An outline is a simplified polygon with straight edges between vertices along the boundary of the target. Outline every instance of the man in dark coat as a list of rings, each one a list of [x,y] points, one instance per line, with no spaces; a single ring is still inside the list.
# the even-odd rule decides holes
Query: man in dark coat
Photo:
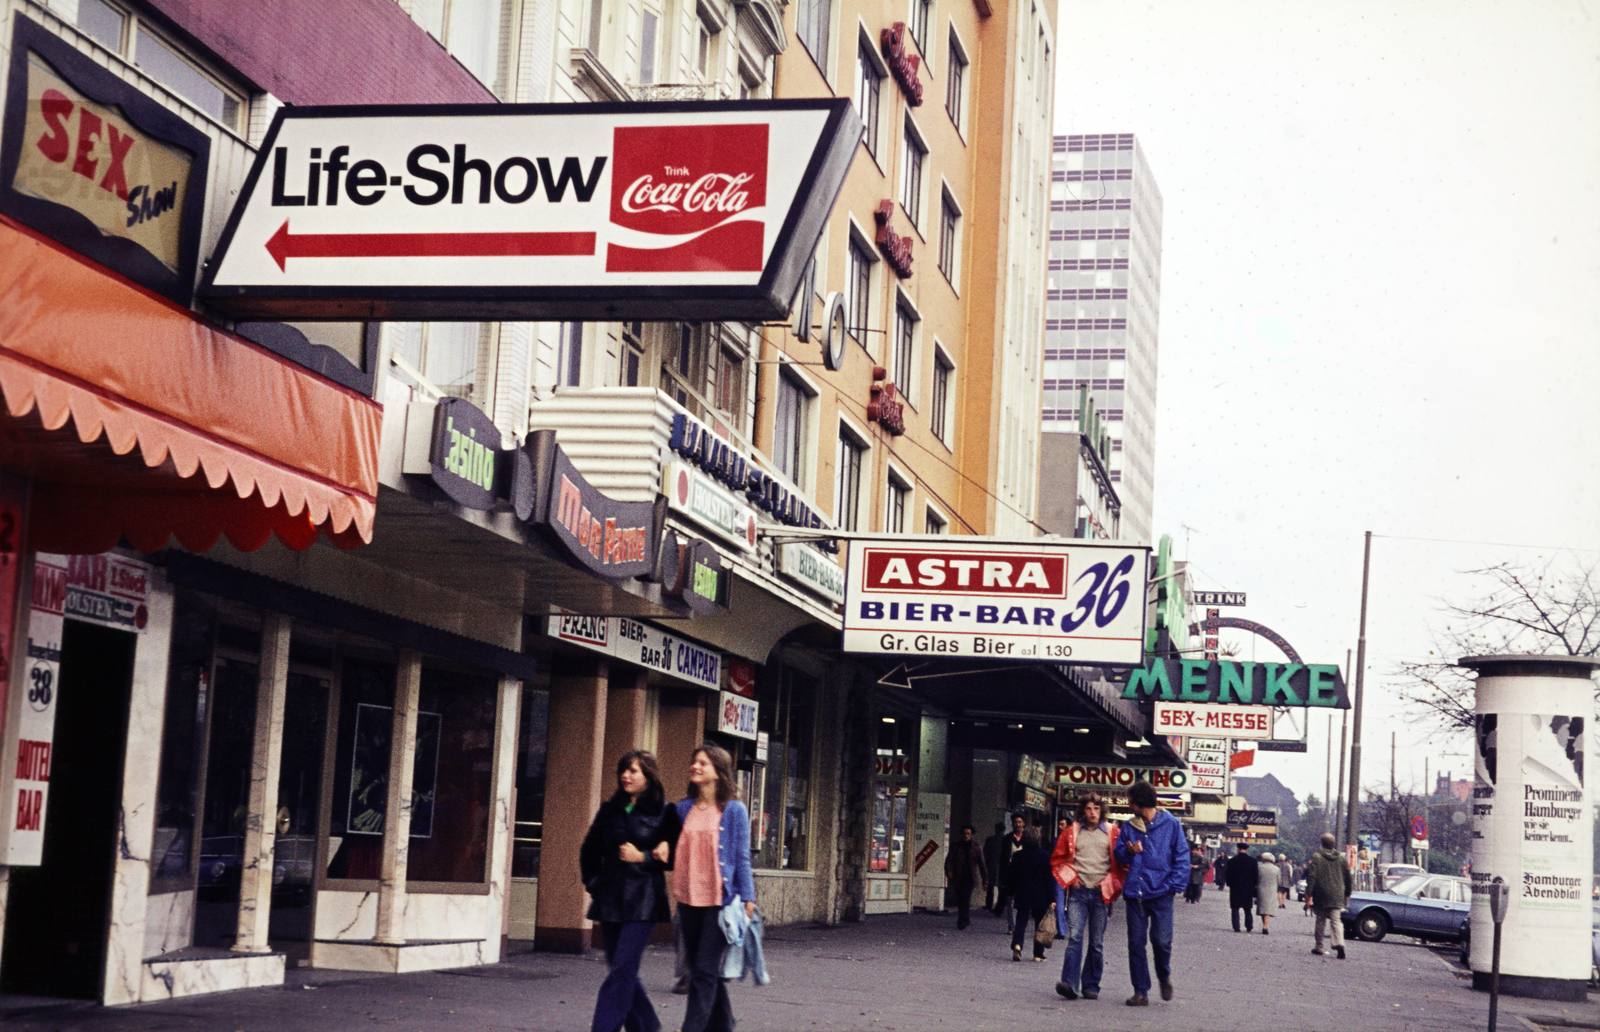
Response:
[[[1220,851],[1214,861],[1214,883],[1219,891],[1225,889],[1225,870],[1227,865],[1228,859],[1227,855]]]
[[[1002,844],[1006,836],[1004,823],[996,821],[994,833],[984,841],[983,854],[987,875],[985,908],[998,915],[1000,911],[999,898],[999,875],[1003,868],[1005,859],[1002,855]]]
[[[983,851],[975,840],[973,826],[967,825],[961,829],[960,838],[953,842],[945,862],[945,874],[949,891],[955,898],[958,914],[957,930],[962,930],[970,926],[970,908],[972,892],[976,886],[987,884],[989,879]]]
[[[1324,955],[1324,926],[1329,928],[1332,947],[1339,959],[1345,959],[1346,954],[1342,939],[1342,914],[1352,890],[1352,877],[1344,855],[1335,849],[1336,838],[1326,832],[1321,839],[1321,848],[1312,858],[1306,875],[1308,903],[1314,908],[1316,916],[1313,954]]]
[[[1224,878],[1229,889],[1233,931],[1240,932],[1240,911],[1244,916],[1244,932],[1253,931],[1253,912],[1259,880],[1259,862],[1249,855],[1247,843],[1239,843],[1237,854],[1228,861]]]

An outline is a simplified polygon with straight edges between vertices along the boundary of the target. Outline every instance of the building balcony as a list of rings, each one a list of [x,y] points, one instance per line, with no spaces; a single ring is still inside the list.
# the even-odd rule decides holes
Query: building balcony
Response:
[[[668,102],[724,100],[731,99],[726,89],[719,83],[663,83],[659,84],[635,85],[631,87],[636,100],[640,102]]]

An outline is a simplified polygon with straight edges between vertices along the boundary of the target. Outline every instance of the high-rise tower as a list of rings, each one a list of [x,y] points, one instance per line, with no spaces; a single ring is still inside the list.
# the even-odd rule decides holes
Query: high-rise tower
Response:
[[[1076,431],[1080,388],[1087,385],[1112,437],[1110,475],[1122,504],[1121,529],[1124,539],[1151,541],[1158,344],[1162,198],[1134,134],[1055,136],[1053,144],[1049,271],[1042,416],[1044,431]]]

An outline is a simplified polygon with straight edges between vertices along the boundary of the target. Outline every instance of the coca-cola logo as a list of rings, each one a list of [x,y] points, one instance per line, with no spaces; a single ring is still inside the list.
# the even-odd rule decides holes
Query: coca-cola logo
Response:
[[[623,229],[662,238],[659,243],[636,238],[608,245],[607,271],[761,271],[764,256],[765,222],[758,212],[766,206],[769,126],[762,124],[649,127],[621,127],[614,129],[611,223]]]

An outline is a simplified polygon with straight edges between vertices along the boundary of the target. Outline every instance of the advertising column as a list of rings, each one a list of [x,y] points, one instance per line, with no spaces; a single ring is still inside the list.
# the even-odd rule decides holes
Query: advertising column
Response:
[[[1475,783],[1472,806],[1471,964],[1475,989],[1489,988],[1493,928],[1489,904],[1490,885],[1499,877],[1510,886],[1509,906],[1503,924],[1499,987],[1503,994],[1583,1002],[1591,961],[1593,831],[1592,796],[1586,788],[1587,719],[1593,712],[1593,684],[1589,677],[1600,661],[1566,656],[1466,657],[1459,664],[1477,670],[1475,729]]]

